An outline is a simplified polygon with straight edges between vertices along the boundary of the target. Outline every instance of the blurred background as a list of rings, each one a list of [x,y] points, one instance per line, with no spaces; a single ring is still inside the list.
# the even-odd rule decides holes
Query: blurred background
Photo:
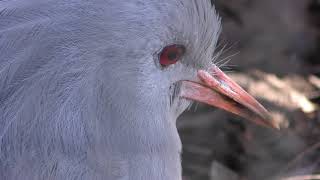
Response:
[[[273,179],[290,180],[320,179],[320,155],[320,15],[320,0],[211,0],[222,18],[223,29],[218,48],[223,49],[220,66],[235,80],[251,94],[255,96],[271,113],[274,119],[281,122],[283,129],[279,131],[262,128],[248,122],[238,117],[217,109],[201,104],[197,104],[184,114],[178,121],[178,125],[183,145],[183,152],[182,159],[184,180],[265,180]]]

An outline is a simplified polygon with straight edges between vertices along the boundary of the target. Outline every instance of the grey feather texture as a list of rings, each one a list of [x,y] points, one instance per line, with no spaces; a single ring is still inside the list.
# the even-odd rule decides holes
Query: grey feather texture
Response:
[[[177,98],[171,104],[172,88],[179,80],[193,79],[198,68],[208,67],[211,63],[220,29],[220,21],[208,0],[133,0],[129,1],[119,0],[6,0],[0,2],[0,179],[7,180],[101,180],[140,180],[181,179],[181,168],[180,161],[181,145],[175,123],[177,117],[191,102]],[[159,67],[157,53],[168,44],[182,44],[186,46],[187,52],[183,59],[178,63],[165,69]]]

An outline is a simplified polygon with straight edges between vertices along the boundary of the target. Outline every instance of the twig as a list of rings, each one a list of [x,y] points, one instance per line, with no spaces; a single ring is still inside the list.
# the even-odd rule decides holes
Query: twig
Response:
[[[280,180],[320,180],[320,175],[304,175],[300,176],[296,176],[283,178]]]

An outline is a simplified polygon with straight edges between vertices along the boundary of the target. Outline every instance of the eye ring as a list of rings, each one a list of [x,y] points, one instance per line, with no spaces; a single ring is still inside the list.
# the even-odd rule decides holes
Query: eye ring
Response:
[[[174,64],[180,60],[185,53],[185,47],[182,45],[172,44],[174,45],[169,45],[163,48],[159,55],[159,62],[162,67],[168,67],[170,65]]]

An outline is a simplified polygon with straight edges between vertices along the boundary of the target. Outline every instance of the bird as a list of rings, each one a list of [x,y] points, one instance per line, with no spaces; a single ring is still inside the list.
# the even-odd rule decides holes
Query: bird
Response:
[[[7,180],[164,180],[182,180],[181,160],[182,146],[176,125],[176,118],[194,102],[200,102],[220,108],[243,117],[259,125],[278,129],[278,124],[270,118],[268,111],[250,95],[218,68],[217,61],[219,52],[217,46],[221,29],[221,20],[210,0],[89,0],[2,0],[0,4],[0,179]]]

